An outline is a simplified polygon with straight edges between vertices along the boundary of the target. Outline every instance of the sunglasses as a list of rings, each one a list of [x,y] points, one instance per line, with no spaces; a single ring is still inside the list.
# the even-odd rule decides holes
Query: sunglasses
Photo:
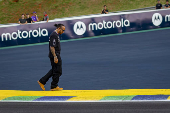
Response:
[[[61,27],[62,31],[64,31],[66,30],[63,30]]]

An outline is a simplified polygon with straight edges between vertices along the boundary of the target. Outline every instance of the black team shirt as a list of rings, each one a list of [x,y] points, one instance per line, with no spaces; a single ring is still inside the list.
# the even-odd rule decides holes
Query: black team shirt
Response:
[[[23,18],[19,19],[20,23],[26,23],[26,19],[21,19]]]
[[[28,18],[26,19],[27,23],[31,23],[32,19],[33,18]]]
[[[167,9],[170,5],[170,4],[166,4],[164,5]]]
[[[59,34],[55,31],[50,35],[49,42],[49,56],[50,58],[54,58],[53,54],[51,52],[50,46],[55,48],[55,51],[56,55],[60,55],[61,48],[60,43],[60,39]]]
[[[161,3],[157,3],[156,5],[156,9],[161,9],[162,5]]]
[[[102,11],[102,14],[107,14],[105,13],[106,12],[108,12],[107,8],[105,11],[104,13],[104,10],[104,8]]]

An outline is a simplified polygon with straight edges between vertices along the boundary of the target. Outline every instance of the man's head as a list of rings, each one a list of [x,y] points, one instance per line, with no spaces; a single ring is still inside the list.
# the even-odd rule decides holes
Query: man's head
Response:
[[[29,18],[29,13],[28,14],[27,12],[26,17]]]
[[[21,18],[24,19],[25,15],[23,14],[22,13]]]
[[[160,0],[156,0],[158,1],[159,4],[160,2]]]
[[[65,26],[62,24],[55,24],[54,26],[58,28],[56,29],[57,33],[61,34],[60,35],[64,33],[65,29]]]
[[[47,12],[44,12],[44,15],[47,15]]]
[[[105,5],[103,6],[106,11],[107,7],[107,6]]]
[[[169,4],[169,0],[166,0],[166,4]]]
[[[35,10],[33,13],[34,17],[36,14]]]

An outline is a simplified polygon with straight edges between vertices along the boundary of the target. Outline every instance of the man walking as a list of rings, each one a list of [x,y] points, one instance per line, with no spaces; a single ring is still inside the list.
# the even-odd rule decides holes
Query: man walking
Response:
[[[61,49],[60,44],[60,40],[59,35],[63,34],[65,30],[65,26],[62,24],[55,24],[54,26],[58,28],[50,35],[49,44],[49,56],[51,63],[52,69],[43,77],[38,81],[38,83],[43,91],[44,90],[46,89],[44,87],[47,81],[48,81],[51,76],[52,78],[51,87],[51,91],[60,91],[64,89],[58,86],[59,78],[62,74],[62,62],[60,54]]]

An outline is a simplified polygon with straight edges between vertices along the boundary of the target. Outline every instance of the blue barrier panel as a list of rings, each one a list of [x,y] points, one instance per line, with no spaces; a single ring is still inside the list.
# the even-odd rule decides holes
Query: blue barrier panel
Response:
[[[96,15],[77,17],[67,18],[52,20],[47,23],[48,22],[40,22],[32,24],[22,25],[6,25],[0,26],[0,47],[19,45],[36,43],[47,42],[49,39],[49,35],[56,29],[53,24],[61,23],[65,25],[66,29],[65,33],[61,36],[61,40],[74,39],[79,38],[96,36],[101,35],[111,34],[135,31],[153,29],[163,27],[169,27],[170,25],[170,16],[169,9],[164,9],[160,10],[147,11],[129,12],[117,13],[101,15]]]

